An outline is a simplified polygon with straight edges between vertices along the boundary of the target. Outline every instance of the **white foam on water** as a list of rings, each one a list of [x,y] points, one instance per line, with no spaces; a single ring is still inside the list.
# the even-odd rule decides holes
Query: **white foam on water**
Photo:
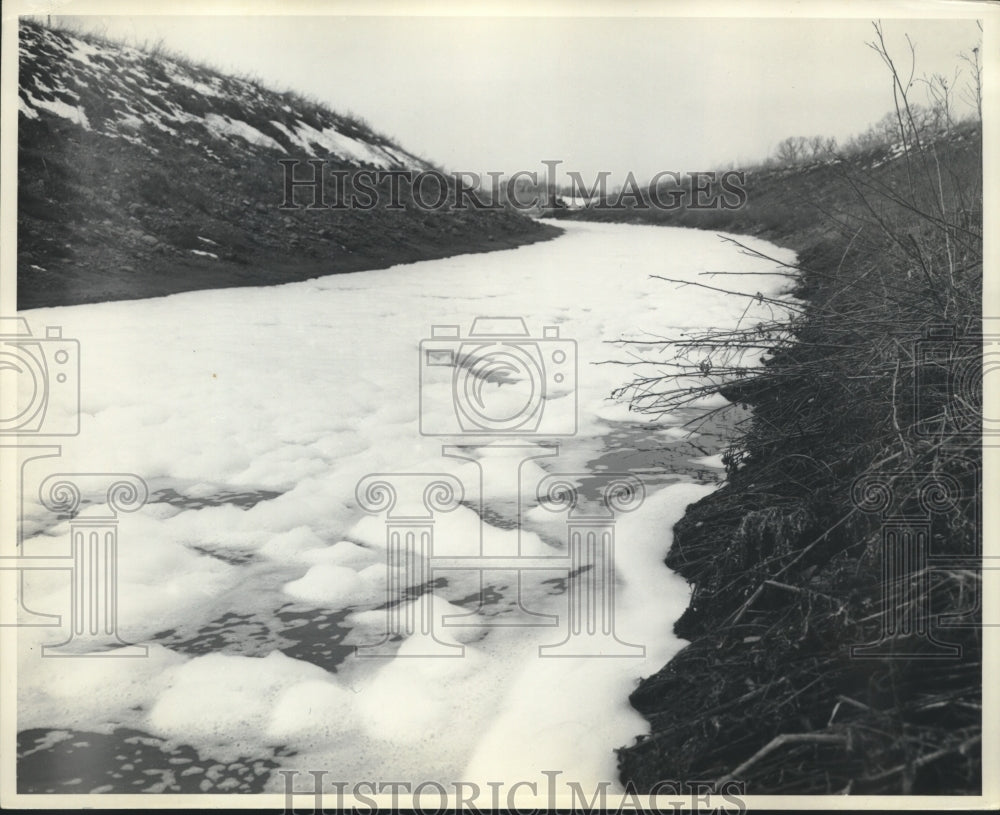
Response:
[[[52,726],[52,721],[61,721],[63,727],[108,732],[119,726],[137,726],[145,723],[145,712],[170,688],[167,672],[187,662],[188,657],[153,643],[146,658],[57,658],[41,660],[36,646],[23,658],[21,676],[30,676],[32,667],[39,661],[61,663],[59,669],[46,671],[46,683],[19,682],[18,730]]]
[[[318,564],[311,567],[305,575],[297,580],[285,584],[282,591],[299,600],[310,601],[317,604],[341,607],[375,598],[367,597],[366,587],[356,571],[348,567],[331,564]]]
[[[671,537],[664,533],[681,517],[687,505],[713,490],[703,485],[683,484],[665,488],[646,500],[641,514],[623,517],[617,524],[615,634],[624,643],[645,647],[642,658],[605,658],[598,652],[586,656],[528,659],[518,662],[519,670],[506,690],[504,703],[485,734],[478,739],[463,777],[479,781],[537,779],[542,770],[561,771],[590,790],[606,780],[616,787],[616,759],[613,752],[594,749],[594,743],[624,745],[648,728],[642,717],[629,706],[627,698],[638,677],[656,672],[683,644],[672,635],[673,623],[685,609],[689,594],[684,581],[662,565]]]
[[[311,664],[289,658],[277,650],[264,657],[258,658],[213,654],[197,657],[167,671],[164,677],[167,687],[157,698],[146,720],[156,733],[181,741],[207,746],[222,760],[258,752],[262,742],[267,743],[267,733],[274,728],[291,727],[282,720],[275,720],[275,714],[288,689],[306,682],[327,681],[327,672]]]
[[[534,487],[546,473],[584,472],[607,451],[611,423],[638,419],[607,396],[635,373],[655,373],[656,365],[597,365],[604,360],[629,360],[630,350],[607,342],[625,336],[670,335],[767,317],[772,307],[714,292],[652,280],[653,273],[695,280],[700,269],[767,272],[774,264],[747,256],[710,233],[671,228],[562,222],[566,235],[531,246],[266,287],[194,292],[147,300],[36,310],[26,314],[37,337],[51,324],[81,343],[81,428],[51,467],[29,464],[24,522],[26,554],[68,553],[69,527],[37,502],[37,481],[50,472],[133,472],[203,505],[152,503],[119,519],[119,628],[125,640],[151,643],[148,659],[40,659],[39,647],[66,638],[70,598],[66,572],[28,572],[26,601],[31,609],[63,614],[63,628],[21,629],[19,726],[90,729],[125,724],[215,755],[269,756],[282,744],[297,753],[281,761],[296,770],[327,769],[344,781],[360,778],[501,780],[559,770],[580,781],[616,781],[614,750],[648,728],[627,700],[639,677],[655,672],[681,645],[671,627],[687,603],[687,586],[663,566],[671,526],[708,487],[687,483],[650,491],[643,505],[617,522],[616,631],[621,641],[645,646],[644,658],[539,658],[539,647],[562,641],[567,613],[566,560],[546,571],[478,573],[475,568],[433,574],[432,643],[420,635],[388,646],[388,657],[348,656],[333,672],[281,653],[183,655],[150,640],[165,628],[192,631],[232,610],[273,621],[282,606],[344,613],[348,645],[372,646],[385,632],[387,593],[386,522],[359,507],[356,485],[370,474],[440,473],[461,479],[466,501],[433,519],[436,554],[475,556],[483,539],[502,550],[563,558],[568,550],[565,516],[537,505]],[[478,464],[442,454],[442,445],[486,443],[489,439],[423,437],[419,422],[420,343],[437,324],[459,325],[464,337],[476,316],[523,316],[533,339],[548,325],[576,342],[578,429],[554,457],[533,459],[521,468],[522,482],[498,477],[480,497],[477,476],[533,441],[530,434],[506,437],[466,454]],[[455,421],[452,394],[446,386],[423,401],[437,425]],[[754,275],[753,288],[771,296],[781,291],[785,278]],[[278,492],[246,509],[221,493]],[[533,622],[560,621],[556,627],[497,626],[518,616]],[[411,657],[429,644],[460,657]],[[742,239],[783,260],[792,255],[758,241]],[[414,592],[397,610],[417,612]],[[668,445],[678,430],[658,429]],[[566,408],[567,396],[545,407]],[[482,584],[487,602],[473,602]]]

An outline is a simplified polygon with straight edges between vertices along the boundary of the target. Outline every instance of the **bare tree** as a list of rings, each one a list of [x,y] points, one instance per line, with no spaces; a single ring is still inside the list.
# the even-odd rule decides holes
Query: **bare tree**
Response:
[[[776,158],[782,163],[787,165],[799,163],[807,154],[807,141],[805,137],[797,136],[792,136],[785,139],[778,144],[775,153]]]
[[[971,77],[963,91],[963,97],[976,111],[978,119],[982,122],[982,65],[979,46],[972,48],[971,53],[961,52],[959,58],[968,65]],[[982,31],[982,21],[977,21],[980,31]]]
[[[954,98],[954,91],[962,70],[957,68],[952,79],[948,79],[945,75],[937,73],[919,80],[926,86],[928,98],[930,102],[933,127],[935,131],[950,131],[953,124],[952,111],[952,106]]]

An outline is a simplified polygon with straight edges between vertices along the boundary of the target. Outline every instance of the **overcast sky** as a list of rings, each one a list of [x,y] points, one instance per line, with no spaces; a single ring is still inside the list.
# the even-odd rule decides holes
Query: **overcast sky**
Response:
[[[647,178],[659,170],[703,170],[766,157],[784,136],[824,134],[843,139],[864,129],[892,107],[891,79],[879,58],[865,43],[874,37],[870,20],[615,18],[294,17],[56,16],[54,20],[137,43],[157,43],[226,71],[248,72],[281,91],[290,88],[365,118],[377,130],[394,137],[407,149],[456,171],[540,169],[542,159],[558,159],[587,178],[601,170]],[[891,52],[909,69],[908,32],[916,47],[918,77],[938,72],[953,76],[960,52],[977,46],[980,35],[974,20],[887,20],[884,24]],[[913,91],[924,102],[922,86]]]

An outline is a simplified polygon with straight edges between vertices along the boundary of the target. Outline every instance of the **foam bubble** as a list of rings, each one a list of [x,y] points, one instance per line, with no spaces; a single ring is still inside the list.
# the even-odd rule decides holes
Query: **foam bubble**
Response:
[[[296,598],[337,608],[341,608],[366,598],[365,586],[357,572],[349,568],[332,564],[318,564],[311,567],[302,578],[285,584],[283,589],[286,594]]]
[[[356,717],[354,693],[332,682],[312,679],[289,686],[278,695],[271,711],[266,731],[268,738],[284,744],[295,745],[300,743],[315,746],[342,738],[344,733],[355,726]]]
[[[324,681],[328,674],[314,665],[287,657],[278,650],[261,659],[215,653],[195,658],[166,672],[166,690],[160,694],[148,715],[148,723],[154,732],[188,743],[211,745],[217,752],[220,748],[231,754],[259,748],[262,733],[267,733],[279,700],[289,688],[307,681]]]

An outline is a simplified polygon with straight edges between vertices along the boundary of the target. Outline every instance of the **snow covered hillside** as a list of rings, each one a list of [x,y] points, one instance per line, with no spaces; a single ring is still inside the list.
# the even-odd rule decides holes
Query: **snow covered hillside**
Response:
[[[226,76],[178,58],[151,53],[121,44],[105,43],[26,23],[21,31],[19,110],[27,119],[37,119],[42,110],[93,130],[143,146],[154,155],[161,149],[143,134],[151,129],[169,135],[217,162],[223,153],[263,149],[297,157],[337,158],[349,165],[424,169],[430,166],[357,120],[303,101],[293,93],[277,94],[250,80]]]
[[[146,297],[196,289],[269,284],[471,251],[486,251],[550,237],[557,233],[511,211],[425,211],[415,205],[404,187],[400,210],[307,209],[308,190],[300,209],[283,209],[286,173],[279,160],[300,161],[294,178],[309,177],[309,159],[322,159],[325,173],[430,168],[429,164],[358,120],[291,92],[278,93],[248,79],[228,76],[175,57],[51,29],[30,21],[20,22],[18,149],[18,307],[26,308]]]

